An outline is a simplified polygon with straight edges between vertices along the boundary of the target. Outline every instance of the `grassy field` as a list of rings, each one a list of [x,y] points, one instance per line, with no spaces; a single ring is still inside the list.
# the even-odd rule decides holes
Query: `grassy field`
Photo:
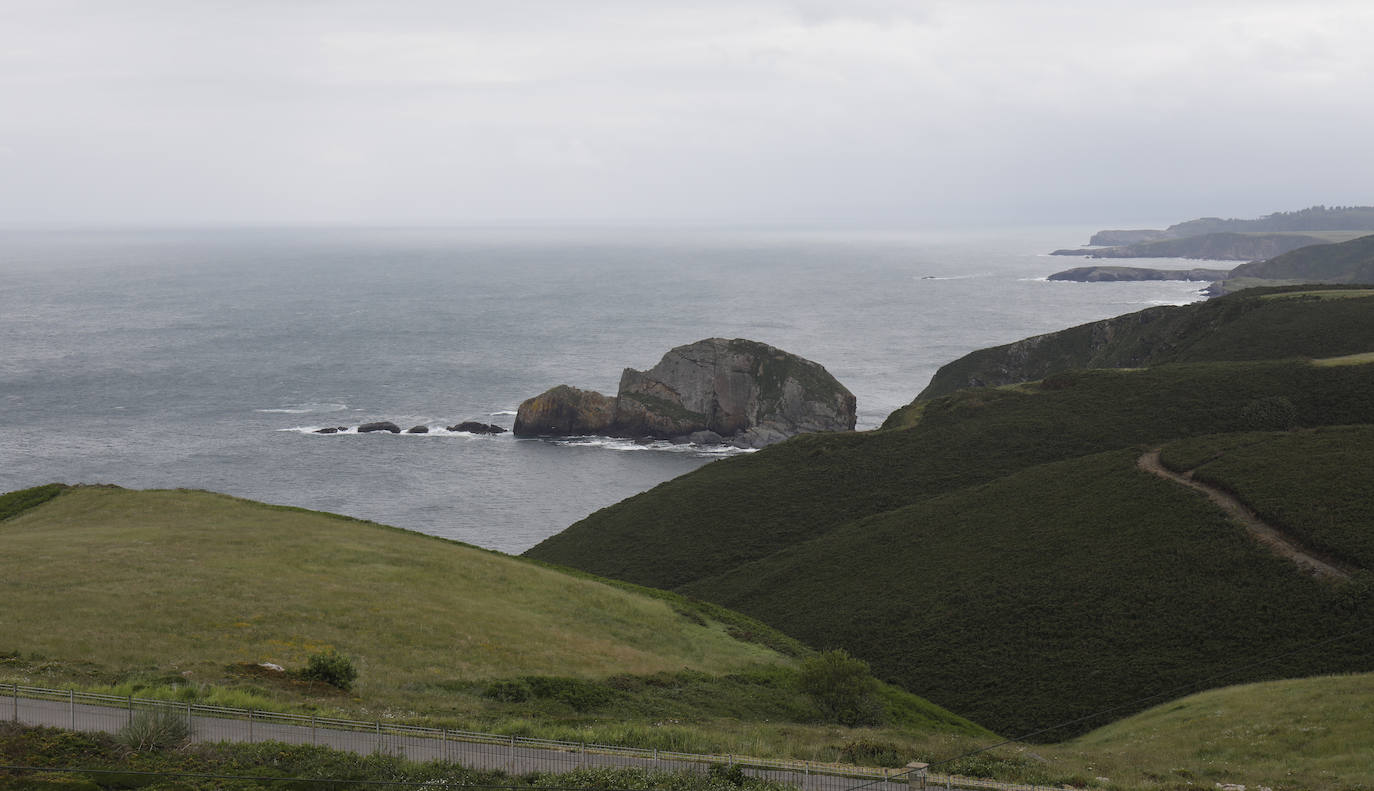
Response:
[[[1374,789],[1370,723],[1374,721],[1374,675],[1358,674],[1268,682],[1222,688],[1170,702],[1095,731],[1066,744],[1039,752],[1052,764],[1110,778],[1110,785],[1129,788],[1163,788],[1209,787],[1221,783],[1288,789]]]
[[[429,788],[578,789],[593,788],[653,791],[785,791],[792,787],[747,776],[654,772],[634,770],[580,769],[561,773],[513,775],[503,771],[478,771],[440,762],[418,763],[379,753],[364,757],[323,747],[286,745],[277,743],[196,745],[180,749],[130,751],[114,737],[43,729],[22,728],[0,722],[0,765],[50,768],[79,767],[87,771],[55,772],[0,770],[0,788],[36,791],[101,791],[105,789],[145,788],[151,791],[201,791],[272,789],[312,789],[336,791],[387,788]],[[234,780],[175,775],[179,774],[263,778],[259,780]]]
[[[305,708],[365,719],[385,718],[522,734],[706,752],[756,753],[831,760],[848,743],[876,732],[822,725],[810,701],[795,688],[795,655],[808,649],[767,627],[711,604],[598,579],[436,538],[327,514],[277,507],[199,491],[132,491],[111,487],[76,487],[0,522],[0,679],[265,708]],[[985,730],[898,689],[884,691],[890,725],[883,738],[916,747],[939,734],[987,735]],[[353,658],[361,674],[350,694],[257,669],[261,661],[299,670],[310,655],[331,648]],[[0,497],[0,508],[37,499],[30,490]]]
[[[1179,791],[1235,783],[1286,791],[1344,791],[1374,787],[1374,762],[1368,761],[1369,722],[1374,719],[1374,674],[1319,677],[1227,687],[1170,701],[1065,743],[1033,746],[1011,745],[938,765],[937,769],[1009,781],[1112,790]],[[228,744],[131,753],[111,737],[16,727],[0,722],[0,764],[47,767],[78,766],[148,772],[184,772],[304,777],[340,777],[363,781],[400,780],[419,783],[545,787],[581,787],[691,791],[734,791],[740,787],[725,776],[694,776],[587,770],[559,775],[511,776],[501,772],[477,772],[439,764],[417,764],[378,754],[366,758],[310,746]],[[66,789],[96,789],[95,782],[128,781],[99,774],[67,775],[0,772],[0,785],[23,779],[64,778]],[[949,741],[919,756],[934,761],[952,758],[975,743]],[[221,788],[215,782],[181,779],[147,787],[184,789]],[[745,781],[744,788],[759,791],[782,788]],[[281,783],[243,784],[242,788],[278,788]],[[883,746],[870,742],[863,745],[872,751]]]
[[[1360,365],[1374,363],[1374,351],[1369,353],[1355,354],[1320,359],[1312,361],[1315,365],[1322,366]]]

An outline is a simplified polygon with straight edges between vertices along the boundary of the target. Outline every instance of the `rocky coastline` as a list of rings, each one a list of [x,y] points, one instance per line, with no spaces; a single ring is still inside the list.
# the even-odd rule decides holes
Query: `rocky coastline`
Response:
[[[667,440],[705,445],[724,444],[744,448],[762,448],[801,433],[853,430],[856,422],[856,397],[819,364],[760,342],[743,339],[710,338],[670,350],[654,367],[646,371],[625,368],[615,397],[562,384],[520,404],[513,431],[517,437],[596,435]]]

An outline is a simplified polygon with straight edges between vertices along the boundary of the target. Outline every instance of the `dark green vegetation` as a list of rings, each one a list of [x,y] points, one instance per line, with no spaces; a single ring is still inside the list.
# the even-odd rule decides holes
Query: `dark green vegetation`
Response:
[[[1250,277],[1270,279],[1299,279],[1308,282],[1374,284],[1374,234],[1341,243],[1301,248],[1270,259],[1241,265],[1232,270],[1232,277]]]
[[[550,788],[660,789],[670,791],[783,791],[788,787],[739,773],[735,776],[660,773],[635,770],[583,769],[563,773],[514,776],[502,771],[477,771],[446,763],[417,763],[379,753],[363,757],[322,747],[287,745],[279,743],[198,745],[182,749],[130,750],[113,737],[49,729],[19,727],[0,722],[0,762],[7,765],[116,771],[54,772],[41,773],[0,770],[0,787],[81,791],[134,788],[187,791],[202,789],[339,789],[487,786]],[[223,775],[269,779],[259,781],[193,777],[184,775]],[[184,776],[155,777],[146,773],[180,773]],[[353,782],[311,783],[312,779],[344,780]],[[282,782],[280,778],[301,778],[294,782]]]
[[[1243,233],[1283,232],[1288,233],[1310,233],[1331,241],[1329,231],[1374,231],[1374,206],[1325,206],[1319,205],[1296,211],[1278,212],[1256,219],[1205,217],[1174,224],[1163,230],[1125,230],[1103,231],[1094,234],[1089,245],[1118,245],[1165,239],[1177,239],[1222,232]]]
[[[1096,258],[1183,258],[1228,261],[1250,261],[1276,256],[1313,245],[1323,245],[1335,241],[1345,241],[1347,237],[1336,239],[1297,233],[1242,233],[1221,231],[1180,238],[1167,238],[1105,248],[1063,249],[1054,251],[1052,255],[1077,255]],[[1350,232],[1351,237],[1360,232]]]
[[[1332,357],[1374,350],[1374,291],[1343,286],[1316,293],[1296,286],[1256,289],[1185,306],[1162,306],[974,352],[941,367],[917,399],[928,399],[964,388],[1002,385],[1041,379],[1060,371],[1081,368],[1132,368],[1170,363]],[[908,410],[897,410],[884,427],[895,427],[905,424]],[[1350,294],[1350,299],[1329,301],[1331,295]],[[1330,304],[1313,304],[1326,299]]]
[[[1374,206],[1328,206],[1318,205],[1300,210],[1274,213],[1257,219],[1225,219],[1214,217],[1200,218],[1169,226],[1164,232],[1172,236],[1182,237],[1215,232],[1298,232],[1352,230],[1374,230]]]
[[[1374,466],[1374,425],[1276,433],[1248,433],[1201,437],[1165,446],[1160,459],[1175,471],[1192,471],[1196,479],[1234,493],[1266,520],[1298,538],[1306,545],[1353,566],[1374,570],[1374,501],[1370,489]],[[1293,464],[1302,463],[1304,475],[1294,476]]]
[[[54,483],[6,493],[0,495],[0,522],[17,516],[25,511],[43,504],[57,496],[67,489],[66,485]]]
[[[715,463],[597,513],[531,550],[529,555],[644,584],[666,587],[742,610],[820,648],[841,647],[871,664],[876,674],[1010,736],[1073,720],[1069,727],[1038,733],[1036,740],[1061,739],[1194,689],[1251,680],[1374,669],[1374,629],[1309,650],[1317,642],[1374,626],[1370,586],[1316,581],[1254,542],[1200,494],[1136,468],[1144,449],[1179,439],[1250,431],[1278,421],[1309,428],[1374,424],[1374,364],[1318,365],[1300,358],[1363,354],[1374,350],[1374,299],[1269,290],[1184,308],[1152,310],[1023,343],[1024,356],[1054,372],[1037,382],[926,395],[888,420],[884,430],[865,434],[803,436],[753,455]],[[1313,475],[1300,448],[1278,448],[1269,476],[1288,475],[1299,488]],[[1332,553],[1360,553],[1359,525],[1327,534]],[[1346,442],[1368,454],[1369,434],[1351,430]],[[1148,365],[1140,370],[1083,370],[1089,366]]]

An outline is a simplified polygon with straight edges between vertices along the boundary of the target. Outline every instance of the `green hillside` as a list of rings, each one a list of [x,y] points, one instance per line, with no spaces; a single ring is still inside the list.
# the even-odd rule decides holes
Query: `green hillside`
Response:
[[[829,757],[844,745],[846,730],[826,725],[796,683],[798,658],[809,650],[766,626],[713,605],[606,581],[438,538],[328,514],[272,506],[201,491],[133,491],[112,487],[47,486],[0,496],[0,652],[0,680],[50,686],[65,685],[272,708],[304,708],[368,718],[379,716],[464,727],[678,749]],[[907,741],[928,734],[986,734],[981,728],[906,693],[887,687],[881,697],[896,739]],[[331,650],[350,656],[360,674],[349,693],[257,667],[265,661],[298,671],[313,654]]]
[[[1136,371],[1096,370],[1067,373],[1023,388],[969,390],[921,403],[919,421],[910,429],[843,435],[806,435],[751,455],[714,463],[593,514],[528,551],[529,556],[589,570],[597,574],[670,589],[706,579],[823,534],[855,519],[886,512],[946,492],[989,482],[1026,467],[1112,449],[1180,437],[1251,428],[1245,406],[1267,396],[1285,396],[1296,406],[1302,425],[1374,423],[1374,365],[1327,367],[1291,361],[1181,364]],[[703,599],[723,600],[702,590]]]
[[[1175,440],[1231,444],[1231,434],[1296,427],[1328,427],[1330,459],[1314,466],[1311,447],[1284,434],[1264,438],[1266,465],[1243,466],[1236,452],[1199,471],[1245,497],[1286,476],[1291,485],[1273,490],[1289,512],[1256,495],[1254,507],[1291,523],[1298,539],[1364,568],[1370,524],[1358,499],[1339,479],[1297,495],[1327,468],[1366,470],[1374,412],[1374,367],[1364,355],[1374,349],[1374,301],[1364,292],[1334,290],[1248,294],[1193,309],[1121,318],[1119,328],[1172,322],[1151,368],[1060,371],[1034,383],[964,390],[919,400],[890,419],[887,430],[847,436],[807,435],[749,456],[712,464],[593,515],[531,550],[530,555],[645,584],[670,588],[744,611],[817,646],[842,646],[871,662],[877,674],[1006,734],[1030,731],[1109,708],[1108,720],[1149,705],[1144,696],[1191,686],[1374,668],[1374,635],[1314,652],[1302,650],[1314,642],[1373,622],[1374,604],[1367,570],[1345,583],[1317,581],[1257,543],[1199,493],[1135,468],[1145,448],[1165,444],[1165,460],[1177,457]],[[1123,329],[1098,343],[1101,360],[1126,360],[1141,338]],[[1286,658],[1213,681],[1216,675],[1286,652]],[[1096,719],[1035,738],[1061,738],[1104,722]],[[1301,357],[1350,354],[1334,365]]]
[[[849,523],[765,559],[681,588],[766,618],[774,625],[814,644],[844,646],[869,660],[880,675],[1004,733],[1025,733],[1176,688],[1364,626],[1374,627],[1374,588],[1317,582],[1251,540],[1203,497],[1137,469],[1138,450],[1128,449],[1035,466],[983,486],[970,487],[893,511]],[[1229,682],[1374,668],[1374,631],[1357,639],[1250,670]],[[1114,718],[1110,716],[1035,738],[1052,741]]]
[[[968,387],[994,386],[1041,379],[1056,372],[1078,368],[1126,368],[1181,362],[1331,357],[1374,350],[1374,291],[1356,289],[1320,291],[1320,295],[1343,294],[1350,300],[1337,304],[1312,293],[1310,287],[1254,289],[1190,305],[1157,307],[971,353],[941,367],[916,400],[927,399]],[[889,427],[901,425],[907,414],[900,410],[888,420]]]
[[[1195,478],[1234,493],[1270,523],[1278,525],[1310,547],[1349,565],[1374,570],[1374,498],[1370,497],[1369,487],[1374,463],[1374,426],[1354,426],[1279,433],[1246,433],[1195,438],[1170,445],[1161,456],[1165,464],[1178,471],[1191,471]],[[1302,475],[1294,475],[1294,461],[1302,463]]]
[[[1249,277],[1271,279],[1300,279],[1308,282],[1374,284],[1374,235],[1368,235],[1345,242],[1302,248],[1266,260],[1241,265],[1232,270],[1232,277]]]
[[[1116,787],[1173,788],[1221,783],[1296,789],[1374,789],[1374,761],[1370,760],[1371,738],[1370,723],[1374,721],[1374,674],[1358,674],[1258,683],[1216,689],[1166,703],[1039,754],[1056,765],[1077,764],[1092,768],[1089,773],[1108,777]]]

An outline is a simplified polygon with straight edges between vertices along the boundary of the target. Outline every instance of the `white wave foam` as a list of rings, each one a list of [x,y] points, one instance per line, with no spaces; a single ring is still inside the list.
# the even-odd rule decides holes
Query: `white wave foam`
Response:
[[[912,276],[915,280],[938,281],[947,281],[973,279],[988,277],[988,273],[976,273],[974,274],[969,274],[953,276],[935,276],[931,275],[919,276]]]
[[[337,428],[337,426],[310,425],[312,426],[298,426],[294,427],[277,429],[276,431],[283,432],[291,432],[305,434],[316,434],[320,429],[327,428]],[[329,435],[338,434],[357,434],[356,426],[353,427],[346,427],[341,431],[333,432]]]
[[[436,437],[454,437],[472,439],[496,439],[510,434],[491,434],[455,431],[450,431],[442,426],[428,426],[429,431],[421,433],[411,433],[403,428],[401,432],[394,435],[387,431],[369,432],[382,435],[417,438]],[[360,433],[357,426],[347,426],[342,430],[321,434],[319,430],[327,428],[338,428],[336,423],[326,425],[310,425],[276,429],[281,432],[290,432],[323,436],[356,435]]]
[[[256,409],[253,411],[261,413],[303,414],[318,413],[340,412],[349,408],[344,404],[323,402],[308,402],[303,404],[289,405],[284,407]]]
[[[725,445],[699,445],[688,443],[674,443],[664,440],[645,441],[599,436],[580,436],[549,440],[552,444],[568,447],[589,447],[621,452],[653,451],[673,453],[683,453],[701,456],[722,457],[754,452],[754,448],[741,448]]]
[[[502,411],[496,411],[488,413],[490,417],[491,416],[515,416],[519,413],[516,411],[504,410]]]

